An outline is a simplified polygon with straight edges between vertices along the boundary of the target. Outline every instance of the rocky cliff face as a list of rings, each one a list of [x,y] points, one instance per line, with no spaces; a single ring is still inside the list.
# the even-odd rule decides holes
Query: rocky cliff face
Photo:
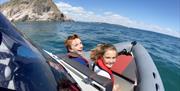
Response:
[[[1,5],[0,6],[0,11],[11,21],[54,21],[59,20],[63,21],[68,20],[66,16],[61,12],[60,11],[57,7],[53,2],[52,0],[10,0],[10,1]]]

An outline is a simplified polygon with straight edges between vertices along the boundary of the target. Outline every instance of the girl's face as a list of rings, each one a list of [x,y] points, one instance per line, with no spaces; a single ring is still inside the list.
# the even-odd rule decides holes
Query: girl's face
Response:
[[[83,50],[83,45],[80,39],[78,38],[77,38],[73,40],[71,44],[71,49],[70,50],[71,52],[75,52],[81,55]]]
[[[103,56],[103,60],[105,65],[109,68],[111,68],[116,61],[117,54],[115,50],[107,50]]]

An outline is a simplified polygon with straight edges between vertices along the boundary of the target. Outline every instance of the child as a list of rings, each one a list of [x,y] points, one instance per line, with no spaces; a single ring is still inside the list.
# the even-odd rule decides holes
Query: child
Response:
[[[81,40],[79,36],[75,34],[73,34],[73,35],[68,37],[65,41],[65,45],[67,49],[68,53],[68,57],[74,60],[75,61],[76,61],[84,65],[88,66],[88,61],[84,58],[82,57],[83,51],[83,45]]]
[[[93,66],[93,71],[97,73],[99,75],[103,76],[112,80],[113,83],[114,81],[114,79],[111,69],[110,69],[116,61],[117,54],[117,50],[116,49],[113,45],[109,44],[100,44],[102,45],[98,45],[95,49],[91,51],[91,60],[93,60],[95,62]]]

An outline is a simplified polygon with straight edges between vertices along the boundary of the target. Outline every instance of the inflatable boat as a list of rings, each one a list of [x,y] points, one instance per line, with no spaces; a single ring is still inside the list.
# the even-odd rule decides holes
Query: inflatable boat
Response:
[[[60,54],[56,55],[49,52],[40,48],[31,42],[31,40],[21,33],[0,13],[0,90],[3,91],[59,91],[63,90],[78,91],[112,91],[112,82],[110,79],[100,76],[95,73],[89,68],[70,59],[64,54]],[[122,43],[114,44],[118,50],[118,57],[116,62],[112,68],[115,79],[115,83],[120,87],[118,91],[165,91],[158,71],[152,59],[144,47],[140,43],[134,42],[126,42]],[[89,52],[85,52],[85,57],[89,60]]]

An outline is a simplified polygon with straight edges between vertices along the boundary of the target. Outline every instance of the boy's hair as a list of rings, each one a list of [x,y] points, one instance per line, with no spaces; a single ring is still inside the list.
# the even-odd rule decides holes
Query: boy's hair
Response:
[[[68,53],[70,48],[71,50],[71,44],[73,40],[77,38],[80,39],[80,37],[76,34],[72,34],[74,35],[68,36],[68,37],[64,42],[65,46],[65,48],[66,46]]]

